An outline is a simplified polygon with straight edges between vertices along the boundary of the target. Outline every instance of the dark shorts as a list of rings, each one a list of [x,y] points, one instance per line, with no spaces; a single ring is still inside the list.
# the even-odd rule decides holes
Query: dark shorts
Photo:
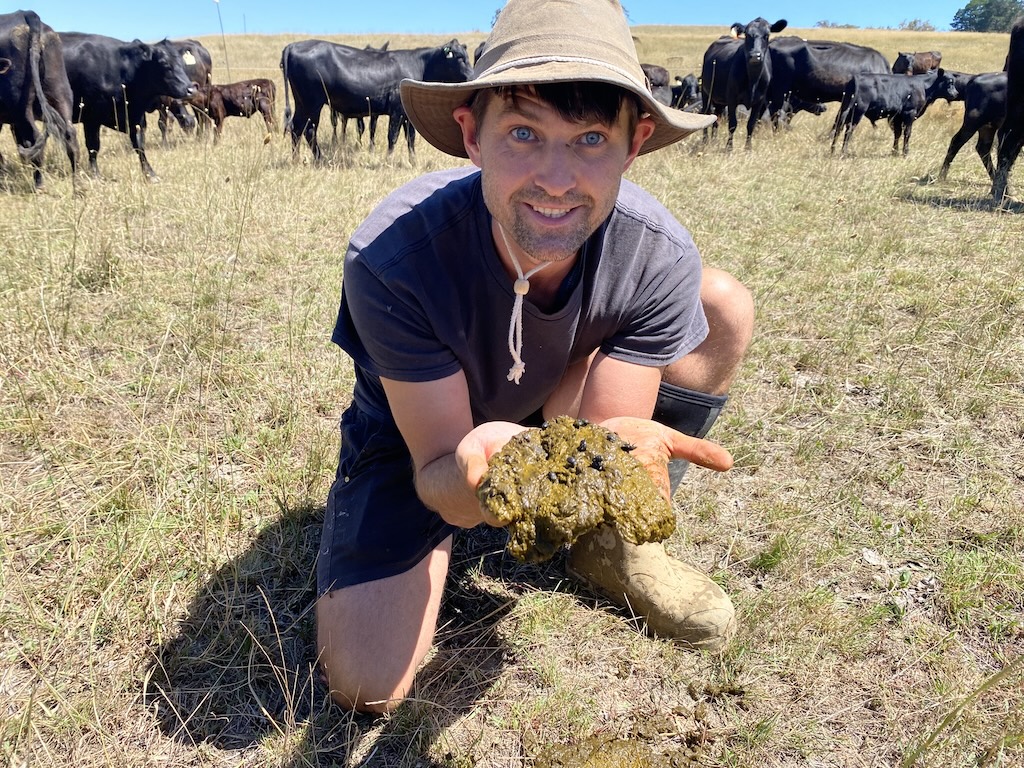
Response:
[[[457,529],[421,503],[415,490],[411,457],[397,428],[374,419],[352,404],[341,419],[341,447],[337,475],[329,493],[317,568],[317,595],[322,595],[332,590],[396,575],[410,569]]]

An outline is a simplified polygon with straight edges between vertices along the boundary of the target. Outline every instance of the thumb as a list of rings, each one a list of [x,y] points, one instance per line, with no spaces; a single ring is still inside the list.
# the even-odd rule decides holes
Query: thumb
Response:
[[[728,471],[733,465],[733,458],[729,451],[718,444],[685,434],[669,428],[671,453],[672,458],[685,459],[700,466],[717,471]]]

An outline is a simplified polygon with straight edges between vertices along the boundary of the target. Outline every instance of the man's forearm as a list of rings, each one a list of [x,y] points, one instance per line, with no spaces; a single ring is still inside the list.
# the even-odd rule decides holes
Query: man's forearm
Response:
[[[454,525],[465,528],[472,528],[484,521],[475,489],[468,486],[465,471],[460,467],[455,454],[451,453],[440,457],[421,468],[416,474],[415,484],[418,496],[425,505],[436,512],[445,520]]]

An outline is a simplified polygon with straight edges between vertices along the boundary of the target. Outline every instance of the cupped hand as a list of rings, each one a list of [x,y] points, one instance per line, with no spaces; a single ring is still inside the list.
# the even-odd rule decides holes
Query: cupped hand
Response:
[[[511,422],[495,421],[484,423],[476,427],[461,440],[455,451],[455,457],[458,468],[466,479],[467,487],[472,489],[474,494],[488,468],[488,461],[496,453],[515,435],[525,430],[523,426]],[[481,504],[481,516],[486,523],[495,527],[504,524],[485,512]]]
[[[726,471],[733,466],[733,458],[726,449],[714,443],[687,435],[653,420],[624,416],[607,419],[600,424],[617,433],[623,440],[637,446],[632,453],[645,467],[660,489],[669,496],[669,484],[667,466],[670,459],[684,459],[694,464],[717,471]]]

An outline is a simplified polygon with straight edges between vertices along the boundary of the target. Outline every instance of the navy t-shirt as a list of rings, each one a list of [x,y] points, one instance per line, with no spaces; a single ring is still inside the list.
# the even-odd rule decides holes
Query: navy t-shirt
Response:
[[[624,362],[663,367],[681,358],[706,338],[707,325],[699,299],[701,270],[699,254],[689,234],[659,202],[631,182],[623,181],[612,214],[583,246],[581,270],[563,305],[549,314],[524,300],[522,358],[527,368],[519,384],[507,380],[512,361],[508,346],[508,332],[514,297],[513,287],[493,243],[490,215],[483,201],[479,169],[470,167],[424,174],[387,197],[352,235],[345,260],[342,296],[333,341],[350,355],[356,366],[355,402],[366,412],[387,423],[393,420],[379,377],[412,382],[437,380],[463,370],[467,379],[475,424],[495,420],[519,422],[539,409],[559,383],[567,367],[588,357],[596,349]]]

